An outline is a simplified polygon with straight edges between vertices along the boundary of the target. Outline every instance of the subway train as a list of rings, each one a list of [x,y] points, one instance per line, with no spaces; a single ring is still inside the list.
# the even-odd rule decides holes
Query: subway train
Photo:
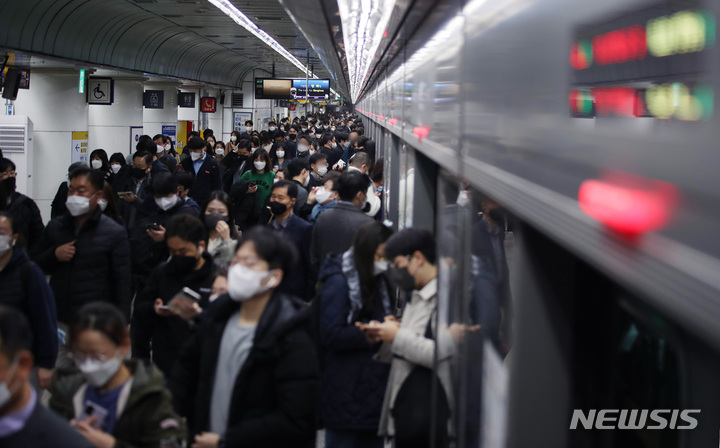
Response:
[[[720,114],[715,114],[715,87],[720,86],[720,61],[716,31],[720,2],[705,0],[421,0],[281,0],[266,8],[283,8],[317,55],[316,63],[347,102],[343,108],[359,116],[384,163],[383,218],[397,229],[423,226],[436,234],[439,259],[439,325],[459,334],[453,347],[437,346],[435,365],[450,364],[451,389],[432,388],[436,419],[452,414],[452,445],[462,448],[582,447],[701,448],[720,445],[720,151]],[[250,59],[226,64],[231,44],[197,43],[197,24],[160,28],[151,38],[128,25],[143,18],[160,27],[183,8],[203,8],[206,2],[159,0],[164,12],[153,19],[123,13],[124,25],[107,25],[99,14],[111,6],[70,1],[18,3],[8,0],[0,3],[0,48],[117,68],[202,82],[224,90],[241,87],[257,70]],[[345,17],[373,32],[365,43],[346,28]],[[49,19],[66,13],[73,31]],[[133,0],[154,14],[154,1]],[[78,32],[85,25],[95,45]],[[262,53],[266,75],[271,58]]]

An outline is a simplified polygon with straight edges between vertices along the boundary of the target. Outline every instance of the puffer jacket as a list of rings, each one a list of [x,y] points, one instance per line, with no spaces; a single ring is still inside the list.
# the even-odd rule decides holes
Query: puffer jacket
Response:
[[[7,208],[7,210],[13,218],[23,240],[28,248],[34,247],[38,242],[44,229],[44,226],[40,211],[36,203],[30,198],[17,192],[13,192],[11,196],[11,200],[10,204]]]
[[[315,418],[319,386],[319,369],[316,351],[309,332],[310,308],[300,300],[276,291],[268,303],[257,326],[253,346],[234,384],[225,440],[226,447],[271,448],[311,448],[315,446]],[[211,399],[222,336],[229,319],[242,306],[224,294],[210,305],[204,322],[182,351],[170,382],[177,410],[188,419],[191,435],[209,430]]]
[[[126,360],[125,364],[130,370],[132,375],[131,380],[126,383],[118,401],[117,421],[112,435],[116,438],[115,448],[156,448],[166,446],[179,446],[186,436],[186,429],[182,420],[173,409],[171,395],[166,387],[163,375],[150,361]],[[51,390],[50,408],[68,420],[80,418],[84,407],[84,396],[88,386],[82,372],[54,380]]]
[[[78,230],[75,218],[68,214],[52,220],[45,229],[40,240],[32,253],[33,259],[51,279],[50,284],[56,299],[58,320],[66,324],[71,315],[86,303],[98,301],[108,302],[117,306],[129,319],[130,311],[130,251],[127,235],[123,227],[103,213],[98,206],[93,214]],[[55,255],[56,247],[75,240],[76,253],[69,262],[59,262]]]
[[[319,335],[324,351],[324,366],[320,407],[320,415],[327,428],[345,430],[376,430],[379,423],[384,394],[390,368],[389,364],[377,362],[372,358],[378,346],[370,344],[359,329],[354,326],[356,321],[382,320],[390,313],[389,296],[385,281],[381,276],[376,277],[378,291],[386,291],[377,295],[373,309],[365,311],[356,308],[362,304],[359,282],[352,258],[352,249],[343,254],[329,256],[322,268],[319,279],[323,286],[319,298],[320,302]]]

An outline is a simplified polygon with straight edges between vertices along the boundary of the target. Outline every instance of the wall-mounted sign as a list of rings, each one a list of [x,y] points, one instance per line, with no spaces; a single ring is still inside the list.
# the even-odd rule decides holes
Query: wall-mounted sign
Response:
[[[212,97],[205,97],[201,98],[201,112],[210,113],[212,113],[216,112],[216,98]]]
[[[112,78],[88,77],[87,102],[93,105],[111,105],[114,101],[114,82]]]
[[[176,144],[176,129],[177,129],[176,125],[162,125],[161,130],[162,128],[161,133],[164,135],[168,136],[172,140],[173,144]]]
[[[129,154],[133,154],[136,150],[136,147],[139,141],[139,137],[143,135],[143,126],[137,127],[130,127],[130,133],[131,137]]]
[[[241,132],[241,133],[245,131],[245,122],[252,119],[252,112],[234,112],[234,130]]]
[[[89,163],[88,158],[88,131],[82,132],[72,132],[71,151],[71,159],[72,163],[79,162]]]
[[[146,90],[143,95],[143,107],[151,109],[164,109],[164,90]]]
[[[178,106],[182,108],[195,108],[195,92],[182,92],[178,94]]]

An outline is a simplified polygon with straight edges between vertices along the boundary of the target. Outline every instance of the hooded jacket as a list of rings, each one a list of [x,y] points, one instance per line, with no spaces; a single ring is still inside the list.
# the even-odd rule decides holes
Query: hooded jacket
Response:
[[[118,401],[117,421],[112,435],[117,439],[115,448],[157,448],[175,442],[180,443],[186,436],[186,429],[182,420],[173,410],[171,396],[165,385],[163,374],[148,361],[126,360],[125,364],[130,369],[132,377],[125,385]],[[84,407],[84,398],[88,385],[82,373],[77,373],[54,381],[51,390],[50,408],[68,420],[80,418]]]
[[[100,208],[96,207],[95,211],[85,222],[81,228],[77,228],[75,218],[68,213],[51,221],[45,229],[40,240],[32,253],[33,259],[51,279],[50,284],[56,299],[58,320],[66,323],[75,311],[88,302],[102,301],[114,304],[129,318],[130,312],[130,252],[127,234],[122,226],[102,213]],[[54,253],[57,247],[75,240],[75,256],[68,262],[60,262]]]
[[[304,447],[311,448],[315,446],[315,416],[319,385],[319,370],[316,350],[309,333],[310,309],[304,302],[276,291],[268,303],[258,323],[252,348],[234,384],[225,441],[227,447]],[[209,430],[211,400],[220,346],[224,330],[230,317],[242,306],[225,294],[211,304],[205,321],[182,351],[170,382],[177,409],[188,418],[191,435]]]
[[[327,428],[346,430],[377,430],[390,366],[374,360],[373,356],[377,347],[368,343],[364,335],[354,324],[358,321],[383,320],[390,312],[389,296],[386,283],[381,276],[376,277],[378,294],[372,310],[361,310],[362,302],[358,275],[353,261],[352,249],[342,254],[329,256],[323,266],[319,280],[323,285],[319,298],[320,302],[319,335],[324,351],[324,365],[320,406],[321,417]]]

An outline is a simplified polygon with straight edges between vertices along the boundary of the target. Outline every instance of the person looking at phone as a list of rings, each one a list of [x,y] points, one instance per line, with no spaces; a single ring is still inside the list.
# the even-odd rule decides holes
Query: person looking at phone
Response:
[[[33,333],[24,314],[12,307],[0,306],[0,388],[5,391],[0,396],[0,446],[7,448],[45,447],[70,448],[92,448],[94,445],[80,435],[61,418],[41,404],[38,395],[30,383],[34,363],[33,350]]]
[[[201,212],[202,217],[208,233],[208,243],[207,250],[212,257],[213,262],[215,266],[222,269],[226,269],[233,257],[237,240],[239,236],[234,222],[233,215],[232,201],[229,195],[223,191],[216,191],[211,194],[206,205]]]
[[[32,259],[46,274],[51,276],[50,284],[56,300],[58,321],[65,324],[75,311],[88,302],[101,301],[115,304],[128,318],[130,313],[131,291],[129,280],[131,276],[130,249],[127,233],[122,226],[104,214],[98,203],[104,196],[104,181],[102,172],[84,167],[75,169],[70,175],[70,184],[67,203],[68,213],[51,221],[45,229],[37,245],[31,252]]]
[[[207,252],[207,234],[205,226],[196,216],[180,215],[169,220],[165,229],[164,243],[167,247],[170,257],[168,261],[163,262],[153,270],[144,289],[136,299],[131,328],[132,350],[134,357],[142,359],[151,359],[167,377],[171,374],[173,365],[184,342],[188,339],[192,332],[191,324],[179,316],[185,311],[183,307],[189,303],[191,307],[195,308],[192,304],[196,302],[199,308],[207,307],[213,284],[213,260]],[[188,288],[197,294],[198,300],[186,293],[186,303],[170,304],[182,290]]]
[[[61,378],[53,384],[50,408],[69,420],[79,433],[97,448],[179,446],[186,435],[186,430],[181,418],[173,411],[171,395],[166,388],[163,375],[150,361],[128,359],[130,344],[126,321],[121,313],[112,305],[101,303],[89,303],[80,309],[73,317],[69,325],[68,345],[79,372]],[[51,443],[43,446],[55,446]]]
[[[191,137],[183,150],[189,153],[190,157],[181,162],[184,171],[194,174],[195,179],[193,188],[188,195],[199,204],[204,205],[211,192],[222,189],[222,170],[218,161],[212,155],[208,156],[206,152],[206,142],[198,137]]]
[[[278,288],[298,257],[293,246],[280,236],[263,227],[257,227],[241,235],[228,275],[228,294],[222,295],[211,304],[201,326],[183,349],[174,368],[170,383],[177,410],[190,421],[190,434],[195,448],[240,447],[278,447],[315,448],[315,417],[319,387],[319,369],[316,350],[310,335],[311,309],[301,300],[279,292]]]
[[[124,223],[130,235],[148,213],[141,207],[147,195],[148,188],[150,183],[150,172],[153,159],[149,153],[145,152],[137,152],[133,155],[132,164],[130,168],[129,176],[118,177],[113,187],[119,197],[118,206],[118,212]]]
[[[275,174],[273,170],[273,166],[268,152],[259,147],[252,155],[250,159],[251,163],[251,168],[240,177],[240,182],[250,182],[246,193],[258,195],[255,202],[256,210],[259,216],[260,209],[264,206],[266,198],[270,193],[270,188],[273,184],[273,179]]]
[[[366,448],[382,448],[383,439],[376,434],[380,419],[384,388],[388,378],[389,365],[374,361],[375,343],[369,343],[361,330],[354,324],[372,321],[383,321],[385,316],[393,315],[393,303],[390,285],[385,276],[388,265],[384,254],[386,241],[392,234],[392,230],[379,222],[369,222],[358,230],[351,248],[343,253],[330,255],[323,265],[319,278],[321,284],[320,301],[319,334],[323,350],[324,365],[320,403],[321,417],[326,427],[326,445],[330,447],[341,446],[352,446]]]

